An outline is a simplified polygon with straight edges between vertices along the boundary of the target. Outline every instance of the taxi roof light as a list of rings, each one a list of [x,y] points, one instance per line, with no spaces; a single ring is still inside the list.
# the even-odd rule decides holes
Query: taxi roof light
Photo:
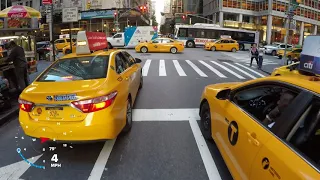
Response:
[[[113,102],[117,94],[117,92],[116,91],[107,95],[94,98],[86,100],[76,101],[71,103],[76,107],[76,108],[80,110],[84,113],[88,113],[98,111],[106,108],[110,106]]]

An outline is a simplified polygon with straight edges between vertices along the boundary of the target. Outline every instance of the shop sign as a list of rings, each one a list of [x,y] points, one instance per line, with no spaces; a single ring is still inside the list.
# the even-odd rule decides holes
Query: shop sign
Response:
[[[0,18],[0,29],[3,29],[4,27],[4,18]]]
[[[31,21],[31,19],[29,18],[8,18],[8,28],[32,28],[30,27]]]
[[[42,0],[42,4],[45,5],[51,5],[52,4],[52,0]]]
[[[63,22],[77,22],[78,20],[78,7],[74,7],[70,8],[63,8],[62,14],[62,18]]]
[[[86,34],[89,46],[89,49],[92,51],[104,49],[108,48],[107,47],[107,40],[106,40],[107,38],[105,33],[99,32],[86,32]]]
[[[34,51],[25,51],[25,57],[28,58],[34,58],[35,56],[35,55]]]
[[[114,18],[114,11],[112,10],[107,10],[103,11],[95,11],[81,12],[81,18],[82,20],[85,19],[103,18]]]

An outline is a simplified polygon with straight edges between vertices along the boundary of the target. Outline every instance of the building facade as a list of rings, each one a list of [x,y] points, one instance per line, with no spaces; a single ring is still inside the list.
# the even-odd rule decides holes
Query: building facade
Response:
[[[266,41],[269,44],[273,42],[285,42],[285,29],[290,29],[288,43],[293,44],[302,44],[304,38],[308,35],[320,33],[320,1],[316,0],[302,0],[302,4],[295,10],[293,19],[291,24],[288,23],[286,12],[288,10],[289,2],[288,0],[204,0],[203,7],[203,15],[212,20],[213,23],[218,23],[221,27],[240,28],[251,30],[255,30],[260,32],[260,42]]]

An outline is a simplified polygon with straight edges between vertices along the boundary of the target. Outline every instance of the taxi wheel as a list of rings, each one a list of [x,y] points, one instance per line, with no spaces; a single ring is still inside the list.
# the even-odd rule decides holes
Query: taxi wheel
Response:
[[[236,48],[231,48],[233,49],[230,51],[235,52],[237,51]]]
[[[65,54],[70,54],[71,52],[70,48],[69,50],[68,48],[65,52]]]
[[[143,53],[147,53],[148,52],[148,48],[144,46],[145,47],[141,47],[140,52]]]
[[[124,133],[129,132],[131,130],[132,124],[132,107],[130,98],[128,98],[127,103],[126,119],[126,124],[123,130]]]
[[[214,47],[211,47],[211,51],[216,51],[216,47],[212,46]]]
[[[177,52],[177,48],[173,47],[170,49],[170,51],[172,54],[176,54]]]
[[[212,139],[211,124],[211,117],[209,105],[206,101],[202,106],[201,109],[200,117],[201,121],[201,127],[203,135],[205,139],[210,140]]]

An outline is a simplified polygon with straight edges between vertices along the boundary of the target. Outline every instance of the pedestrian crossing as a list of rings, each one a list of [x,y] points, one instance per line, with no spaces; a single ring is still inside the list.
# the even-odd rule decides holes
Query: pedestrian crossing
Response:
[[[175,76],[184,77],[193,77],[195,76],[205,78],[211,77],[222,78],[235,78],[243,80],[248,79],[254,79],[267,76],[264,72],[260,72],[259,70],[251,68],[246,65],[239,63],[223,62],[217,61],[211,60],[213,61],[201,60],[166,60],[162,59],[158,60],[146,59],[148,60],[143,60],[141,64],[142,68],[142,75],[145,76],[171,77]]]
[[[236,53],[224,52],[220,52],[226,56],[228,56],[234,59],[235,59],[235,61],[247,64],[250,64],[251,57],[248,51],[248,53]],[[263,60],[263,65],[266,65],[277,64],[279,63],[268,59],[264,57]],[[255,60],[253,60],[253,64],[255,67]]]

